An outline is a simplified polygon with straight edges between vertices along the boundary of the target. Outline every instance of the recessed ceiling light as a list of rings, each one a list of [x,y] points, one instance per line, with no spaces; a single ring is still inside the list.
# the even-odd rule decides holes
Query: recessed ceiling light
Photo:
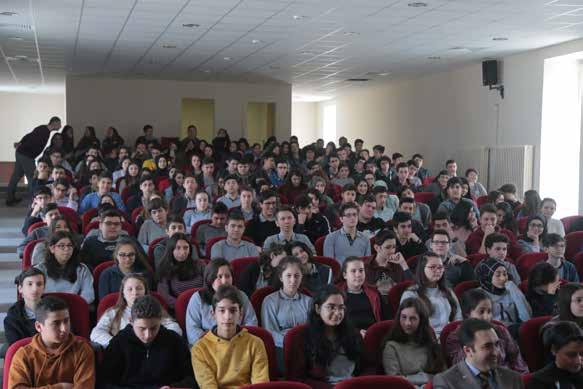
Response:
[[[347,31],[343,33],[346,36],[350,36],[359,35],[359,33],[357,32],[351,31]]]
[[[2,11],[4,12],[0,12],[0,16],[14,16],[18,15],[18,13],[10,11]]]
[[[439,60],[442,58],[439,56],[429,56],[428,59],[431,60]]]
[[[225,61],[229,61],[233,58],[227,56],[223,58]]]
[[[211,70],[207,69],[202,71],[205,73],[211,73]]]
[[[306,18],[306,16],[300,15],[293,15],[293,19],[296,20],[301,20]]]
[[[258,44],[263,42],[262,40],[258,39],[254,39],[250,42],[253,44]]]
[[[412,2],[407,4],[409,5],[407,6],[416,8],[419,7],[427,7],[428,5],[427,3],[423,2]]]
[[[162,48],[167,49],[174,49],[178,47],[176,45],[166,44],[162,46]]]
[[[377,75],[382,76],[387,76],[391,74],[390,72],[382,72],[384,73],[380,73]]]
[[[491,39],[494,41],[506,41],[509,39],[506,37],[495,37]]]
[[[188,28],[196,28],[200,27],[200,25],[195,23],[186,23],[182,24],[183,27]]]

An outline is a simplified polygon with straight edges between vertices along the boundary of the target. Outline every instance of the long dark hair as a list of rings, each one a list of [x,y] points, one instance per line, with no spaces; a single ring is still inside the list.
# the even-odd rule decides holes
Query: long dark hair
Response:
[[[545,217],[541,215],[534,215],[528,217],[525,230],[523,235],[521,235],[519,239],[520,239],[527,242],[531,242],[533,241],[528,235],[528,229],[532,221],[537,220],[539,220],[543,225],[543,230],[540,235],[539,238],[539,242],[541,245],[547,233],[547,222]]]
[[[159,275],[160,280],[176,278],[181,281],[191,280],[200,275],[200,268],[196,266],[191,256],[193,248],[185,234],[181,233],[176,233],[168,239],[166,249],[160,264]],[[181,262],[177,261],[173,252],[179,240],[187,241],[189,248],[188,256],[186,260]]]
[[[420,300],[425,303],[430,316],[433,314],[433,307],[426,293],[428,280],[425,274],[425,268],[429,258],[440,258],[438,255],[432,252],[427,252],[421,256],[416,268],[416,285],[415,287]],[[448,286],[444,271],[441,278],[437,283],[437,287],[447,300],[450,306],[451,310],[449,317],[449,321],[454,321],[457,313],[457,303],[452,291]]]
[[[428,373],[434,374],[444,370],[445,365],[439,345],[435,334],[429,322],[429,314],[424,303],[416,298],[406,298],[400,305],[395,317],[395,323],[390,331],[387,335],[383,343],[384,344],[389,341],[393,341],[399,343],[404,343],[413,342],[418,345],[426,347],[428,358],[427,364],[423,370]],[[419,318],[419,324],[415,334],[409,335],[404,331],[400,324],[400,316],[403,310],[408,308],[414,308]]]
[[[536,190],[527,190],[524,194],[524,201],[523,206],[521,210],[522,215],[530,217],[539,214],[542,202],[540,196]]]
[[[224,258],[215,258],[206,266],[203,277],[204,279],[204,288],[200,292],[202,302],[211,305],[212,301],[215,291],[212,285],[217,277],[220,268],[224,266],[228,267],[232,277],[234,274],[233,269],[229,261]]]
[[[74,248],[71,256],[63,268],[60,264],[59,264],[54,255],[50,250],[47,250],[45,260],[45,264],[47,271],[47,276],[52,279],[58,280],[59,279],[64,279],[72,283],[76,282],[77,278],[77,269],[80,265],[79,258],[79,248],[76,243],[72,233],[68,231],[55,231],[48,239],[48,247],[53,246],[63,239],[69,239]]]
[[[501,222],[501,227],[510,231],[517,235],[518,229],[518,224],[515,218],[512,206],[506,202],[502,202],[495,205],[497,210],[500,210],[504,212],[504,216]]]
[[[346,314],[342,321],[335,329],[336,337],[333,343],[325,334],[326,326],[316,308],[317,307],[319,311],[328,298],[333,295],[341,295],[345,301],[346,299],[345,295],[336,286],[328,285],[322,288],[313,300],[311,311],[309,315],[306,342],[306,353],[310,362],[322,367],[328,367],[336,355],[339,348],[342,348],[347,358],[354,362],[358,365],[362,350],[362,338],[355,328],[351,324]]]
[[[144,255],[133,238],[127,237],[121,237],[118,241],[115,247],[113,254],[113,259],[115,263],[119,265],[117,257],[119,251],[122,246],[131,246],[134,251],[135,255],[135,260],[133,266],[132,272],[138,273],[139,272],[152,272],[152,269]]]
[[[568,283],[561,286],[559,290],[558,304],[559,310],[559,320],[566,321],[571,321],[575,322],[579,324],[579,326],[583,327],[583,317],[578,317],[574,316],[571,310],[571,302],[573,294],[580,290],[583,290],[583,284],[579,283]]]
[[[265,277],[270,279],[272,281],[276,281],[273,279],[276,274],[276,268],[271,267],[271,255],[278,255],[286,253],[286,245],[275,242],[273,242],[268,249],[261,254],[259,258],[259,264],[262,271]]]

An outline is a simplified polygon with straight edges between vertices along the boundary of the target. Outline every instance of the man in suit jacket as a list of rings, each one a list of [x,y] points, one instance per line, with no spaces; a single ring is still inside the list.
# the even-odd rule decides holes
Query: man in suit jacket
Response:
[[[435,376],[433,380],[433,388],[438,389],[523,389],[524,385],[519,374],[506,368],[498,367],[500,356],[500,346],[498,336],[490,323],[483,320],[470,318],[465,320],[459,328],[459,336],[466,358],[446,371]]]

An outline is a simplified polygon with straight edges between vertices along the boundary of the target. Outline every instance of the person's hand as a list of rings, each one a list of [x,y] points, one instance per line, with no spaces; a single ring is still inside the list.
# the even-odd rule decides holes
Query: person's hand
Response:
[[[360,334],[362,337],[363,339],[365,336],[367,331],[363,329],[361,331],[360,329]]]
[[[263,248],[259,246],[256,246],[257,249],[260,255],[263,251]]]
[[[396,253],[388,257],[388,261],[391,263],[400,264],[398,265],[406,264],[406,261],[402,254],[399,252]]]
[[[468,259],[458,255],[454,254],[449,257],[449,259],[452,264],[457,264],[462,263],[468,261]]]
[[[556,281],[548,285],[548,294],[553,295],[555,295],[558,290],[559,290],[561,285],[561,281],[559,280]]]
[[[488,236],[493,233],[495,233],[495,226],[491,225],[486,225],[484,228],[484,237]]]
[[[33,200],[33,202],[31,216],[36,216],[40,213],[41,209],[41,204],[35,200]]]
[[[409,241],[410,240],[415,243],[419,243],[421,240],[415,233],[411,233],[409,237]]]
[[[298,224],[302,224],[301,225],[305,224],[306,220],[307,220],[307,216],[306,214],[302,212],[298,212]]]

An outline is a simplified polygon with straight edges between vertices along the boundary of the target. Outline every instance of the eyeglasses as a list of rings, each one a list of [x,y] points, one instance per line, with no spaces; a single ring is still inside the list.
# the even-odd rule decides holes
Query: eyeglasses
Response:
[[[137,255],[134,253],[126,253],[120,252],[119,254],[118,252],[118,257],[125,258],[133,258]]]
[[[442,271],[444,270],[444,266],[440,265],[432,265],[430,266],[426,266],[426,269],[428,269],[432,271]]]
[[[324,309],[331,312],[343,312],[346,310],[346,306],[342,305],[339,305],[327,304],[323,306]]]
[[[529,227],[538,228],[542,228],[540,229],[544,228],[544,225],[539,223],[533,223],[529,225],[531,226]]]
[[[57,244],[53,246],[61,250],[72,249],[74,248],[74,245],[72,244]]]
[[[449,241],[434,241],[436,240],[432,241],[433,244],[440,245],[446,245],[450,243]]]
[[[345,217],[356,217],[359,215],[356,213],[346,213],[342,216]]]

